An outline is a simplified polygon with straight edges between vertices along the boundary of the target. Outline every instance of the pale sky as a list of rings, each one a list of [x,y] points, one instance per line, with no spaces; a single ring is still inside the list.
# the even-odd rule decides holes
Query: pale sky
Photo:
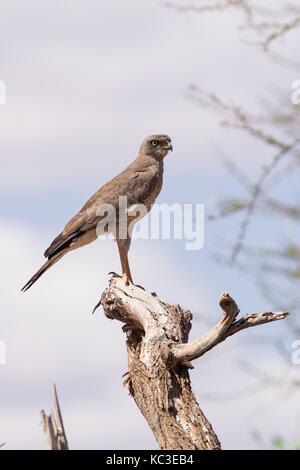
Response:
[[[5,449],[43,449],[45,445],[39,411],[51,407],[51,383],[56,382],[71,449],[113,449],[158,448],[151,432],[122,383],[121,375],[127,370],[125,340],[120,324],[108,320],[100,309],[92,317],[91,312],[107,284],[109,271],[121,271],[114,241],[101,240],[64,258],[24,295],[18,291],[43,262],[43,252],[67,221],[103,183],[123,169],[136,156],[143,137],[155,133],[166,133],[172,137],[174,152],[166,158],[164,184],[158,203],[203,203],[207,211],[221,198],[246,194],[245,189],[228,174],[220,163],[220,155],[232,158],[253,181],[271,156],[250,137],[220,128],[215,115],[198,107],[186,97],[190,82],[243,105],[252,111],[258,109],[261,97],[270,98],[275,89],[284,90],[288,102],[296,72],[268,62],[262,52],[242,41],[238,15],[232,13],[199,15],[174,11],[153,0],[103,1],[12,0],[1,4],[0,31],[0,77],[7,85],[7,105],[0,105],[0,146],[1,152],[0,197],[1,306],[0,337],[7,345],[7,365],[0,365],[1,398],[0,403],[0,442],[7,442]],[[278,433],[291,440],[299,439],[294,395],[286,402],[274,388],[252,395],[243,392],[256,382],[239,364],[241,359],[257,360],[260,367],[270,373],[286,374],[288,366],[280,360],[273,341],[284,327],[279,323],[240,333],[197,361],[191,374],[193,386],[202,409],[213,425],[224,448],[257,448],[249,433],[255,429],[264,435],[267,446]],[[204,249],[196,253],[184,250],[184,241],[133,241],[129,254],[134,280],[171,303],[178,303],[194,312],[192,339],[203,333],[219,319],[218,300],[222,292],[229,291],[244,312],[268,311],[273,308],[261,294],[250,276],[215,262],[212,255],[217,241],[233,241],[238,231],[238,219],[206,224]],[[205,395],[217,391],[226,395],[231,390],[242,390],[237,400],[210,401]],[[258,244],[266,239],[266,221],[259,220],[252,232]],[[295,187],[273,188],[289,198],[298,184],[295,179]],[[290,43],[279,43],[297,51],[293,37]]]

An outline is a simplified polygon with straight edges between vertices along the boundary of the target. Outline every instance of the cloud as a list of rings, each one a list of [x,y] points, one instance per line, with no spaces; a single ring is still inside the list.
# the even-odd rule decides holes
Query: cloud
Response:
[[[184,92],[192,81],[202,89],[223,94],[237,101],[253,102],[253,94],[246,82],[255,66],[260,68],[259,82],[264,89],[274,76],[264,64],[264,60],[248,47],[245,59],[244,46],[237,39],[232,20],[219,24],[221,20],[214,16],[184,15],[172,12],[153,3],[120,2],[117,10],[108,2],[87,1],[84,8],[68,4],[60,7],[44,1],[43,9],[35,2],[30,2],[25,21],[22,2],[15,10],[3,8],[4,40],[11,46],[2,57],[2,78],[7,84],[7,104],[0,109],[2,171],[0,177],[1,191],[10,191],[12,187],[24,192],[53,190],[71,178],[73,182],[80,182],[92,172],[99,175],[108,174],[111,167],[120,170],[136,156],[142,138],[154,132],[166,132],[172,135],[178,160],[173,162],[180,175],[182,158],[199,173],[208,168],[216,174],[221,169],[214,157],[217,148],[227,148],[233,159],[242,159],[250,172],[262,158],[251,146],[251,142],[240,151],[239,133],[234,133],[228,138],[228,131],[219,130],[216,117],[187,100]],[[220,26],[223,35],[210,34]],[[230,56],[220,53],[221,45],[223,50],[231,50]],[[240,74],[231,73],[238,65]]]

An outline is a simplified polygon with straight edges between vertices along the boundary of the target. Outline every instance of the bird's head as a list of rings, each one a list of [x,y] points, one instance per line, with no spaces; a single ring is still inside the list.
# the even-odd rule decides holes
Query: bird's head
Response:
[[[168,152],[173,150],[171,143],[171,139],[168,135],[163,135],[157,134],[159,135],[152,135],[144,139],[144,140],[141,146],[140,153],[147,155],[153,156],[154,158],[158,160],[162,159],[166,156]]]

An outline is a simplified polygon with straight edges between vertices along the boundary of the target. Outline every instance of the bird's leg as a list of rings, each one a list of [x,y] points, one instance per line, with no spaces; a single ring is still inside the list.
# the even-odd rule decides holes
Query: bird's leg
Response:
[[[124,281],[127,285],[129,283],[133,284],[132,278],[131,276],[129,264],[128,259],[127,251],[117,239],[117,244],[118,246],[121,263],[122,269],[122,277]]]

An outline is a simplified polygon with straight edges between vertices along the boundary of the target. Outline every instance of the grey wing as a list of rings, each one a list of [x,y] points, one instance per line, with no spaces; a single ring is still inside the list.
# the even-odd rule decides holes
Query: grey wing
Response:
[[[124,172],[102,187],[99,191],[95,193],[83,207],[66,225],[63,232],[58,235],[44,253],[44,256],[50,259],[62,250],[68,248],[82,237],[87,231],[96,229],[100,221],[103,219],[105,211],[108,205],[115,209],[116,216],[119,216],[119,196],[127,196],[127,205],[131,206],[134,204],[147,204],[153,193],[153,190],[157,184],[157,179],[156,172],[152,169],[148,169],[144,171],[138,171],[129,175]],[[101,233],[101,226],[98,235],[98,237]],[[110,214],[114,216],[113,210]]]

